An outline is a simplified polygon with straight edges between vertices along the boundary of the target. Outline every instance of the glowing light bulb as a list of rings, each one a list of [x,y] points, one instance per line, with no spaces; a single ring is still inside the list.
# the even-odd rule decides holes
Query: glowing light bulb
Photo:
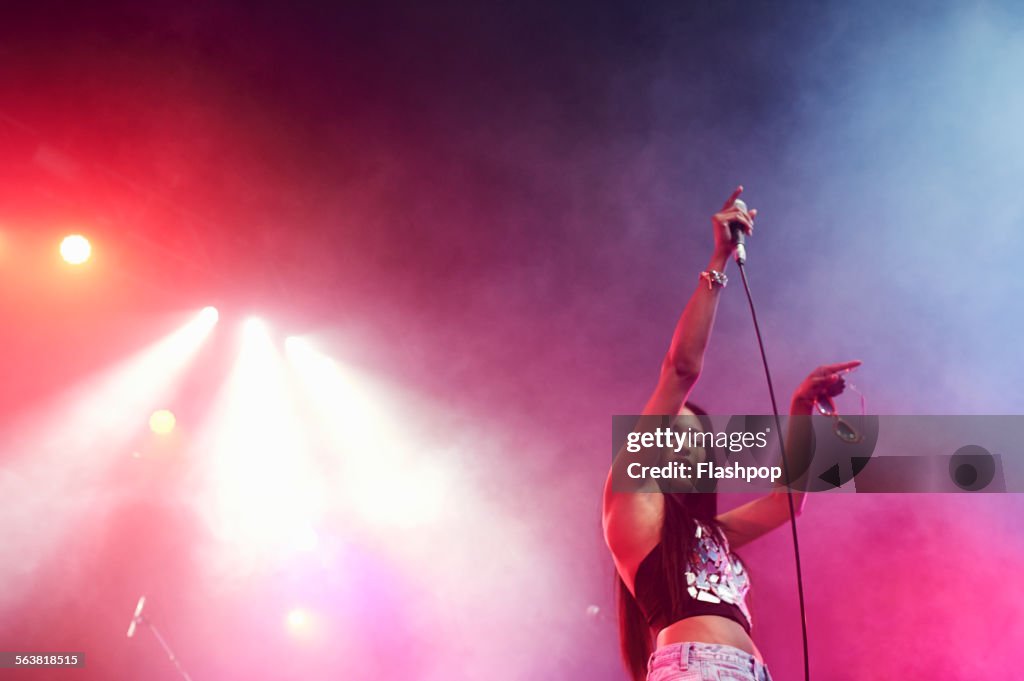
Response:
[[[64,237],[60,245],[60,252],[63,259],[68,263],[74,265],[79,265],[84,263],[91,257],[91,245],[87,238],[79,234],[75,234]]]
[[[165,409],[154,411],[151,416],[149,422],[150,427],[153,432],[160,435],[164,435],[168,434],[174,430],[176,423],[176,419],[173,413],[169,410]]]

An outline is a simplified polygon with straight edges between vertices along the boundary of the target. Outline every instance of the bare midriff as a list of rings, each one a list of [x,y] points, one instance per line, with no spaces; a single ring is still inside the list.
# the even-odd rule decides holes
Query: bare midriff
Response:
[[[660,630],[655,643],[658,649],[675,643],[686,642],[699,642],[732,646],[753,655],[758,661],[763,662],[763,658],[746,630],[738,623],[730,619],[715,615],[701,615],[682,619]]]

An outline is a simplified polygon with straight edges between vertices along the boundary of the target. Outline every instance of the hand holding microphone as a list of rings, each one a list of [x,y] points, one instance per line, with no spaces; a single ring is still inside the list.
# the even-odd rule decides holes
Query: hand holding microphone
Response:
[[[745,235],[752,235],[757,209],[748,210],[746,205],[739,197],[743,190],[743,186],[739,186],[726,201],[721,210],[712,217],[715,237],[715,246],[716,252],[727,257],[733,254],[738,264],[742,264],[746,261],[745,240]]]

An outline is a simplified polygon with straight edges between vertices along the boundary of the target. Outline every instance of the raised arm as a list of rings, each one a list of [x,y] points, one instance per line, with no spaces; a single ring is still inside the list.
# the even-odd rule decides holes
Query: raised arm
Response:
[[[644,410],[643,414],[676,415],[684,404],[703,367],[704,356],[710,336],[722,287],[701,279],[698,283],[677,323],[669,349],[663,361],[658,383]],[[740,185],[728,198],[720,211],[712,216],[714,248],[706,271],[725,272],[730,257],[735,249],[730,230],[730,223],[741,224],[748,235],[752,233],[756,209],[748,212],[736,206],[735,202],[744,189]]]
[[[662,364],[659,381],[643,412],[645,418],[678,414],[700,373],[716,312],[721,286],[700,279],[676,326],[669,349]],[[629,587],[637,565],[660,538],[663,497],[653,480],[648,482],[636,492],[617,492],[613,490],[613,477],[625,474],[621,469],[638,458],[617,456],[607,478],[604,494],[603,519],[605,538],[620,573]],[[723,273],[735,246],[732,241],[729,223],[739,223],[747,234],[752,233],[755,210],[747,212],[734,205],[743,188],[739,186],[712,219],[714,247],[707,269]],[[638,427],[647,430],[654,425],[642,422]],[[655,456],[654,451],[648,451],[640,456]]]
[[[845,383],[842,374],[862,364],[859,360],[820,366],[808,375],[793,394],[790,407],[790,416],[787,430],[785,451],[787,467],[794,483],[792,492],[795,514],[802,513],[806,497],[806,474],[812,461],[811,415],[816,401],[820,399],[828,400],[844,391]],[[778,484],[770,493],[722,514],[718,518],[732,548],[736,548],[755,539],[789,520],[789,508],[786,485]]]

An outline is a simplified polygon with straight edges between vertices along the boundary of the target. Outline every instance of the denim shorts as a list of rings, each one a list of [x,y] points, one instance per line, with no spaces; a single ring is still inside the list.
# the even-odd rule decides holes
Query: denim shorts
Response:
[[[767,668],[752,655],[732,646],[695,642],[680,642],[660,648],[653,653],[649,660],[647,681],[772,681]]]

